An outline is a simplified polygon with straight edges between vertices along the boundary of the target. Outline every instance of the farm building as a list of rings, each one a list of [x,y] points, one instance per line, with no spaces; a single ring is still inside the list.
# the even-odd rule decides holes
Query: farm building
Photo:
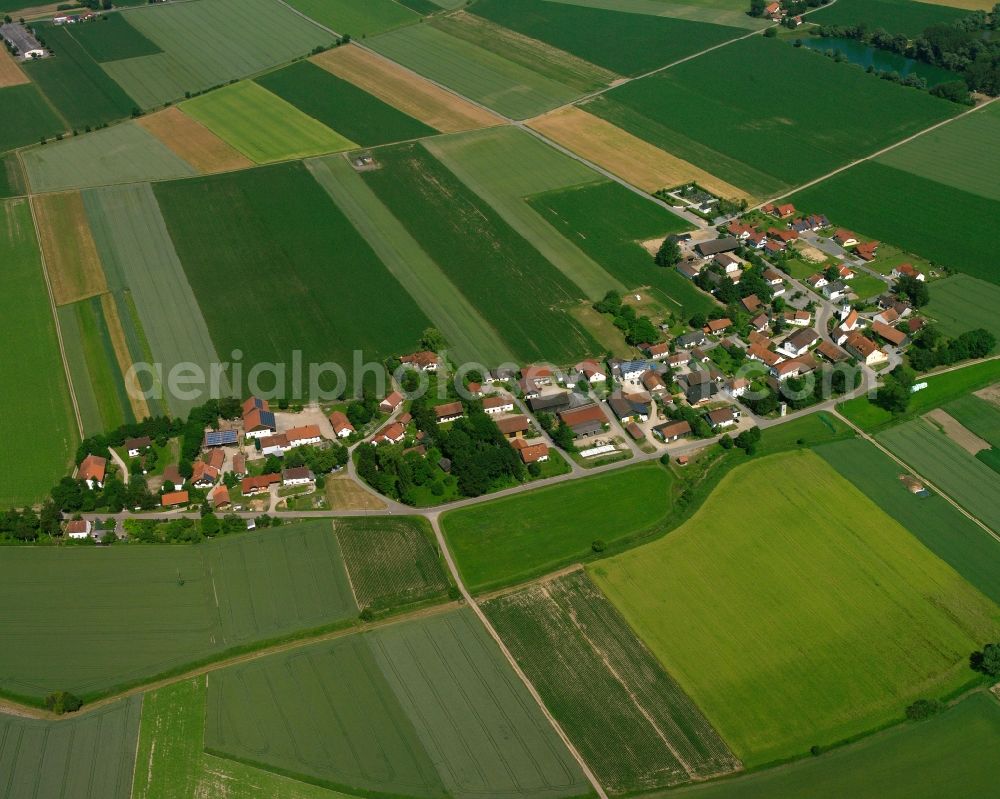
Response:
[[[165,508],[172,508],[189,504],[189,493],[186,491],[175,491],[163,494],[161,498],[161,506]]]
[[[230,508],[232,504],[228,487],[224,485],[220,485],[215,491],[212,496],[213,507],[217,510],[224,510]]]
[[[329,421],[333,429],[335,435],[339,438],[347,438],[356,431],[346,415],[340,411],[333,411],[329,417]]]
[[[464,409],[461,402],[456,401],[437,406],[434,410],[437,423],[441,424],[457,420],[462,417],[464,413]]]
[[[576,437],[589,435],[603,431],[607,422],[607,418],[599,405],[590,404],[576,409],[562,411],[558,414],[561,422],[570,428]]]
[[[307,425],[289,429],[285,433],[290,448],[320,443],[323,439],[320,429],[317,425]]]
[[[235,446],[239,441],[238,431],[234,430],[221,430],[217,431],[207,431],[203,440],[203,448],[211,448],[225,446]]]
[[[244,434],[249,437],[259,439],[274,434],[277,430],[274,413],[267,409],[258,408],[254,407],[248,412],[244,414],[243,420]]]
[[[252,477],[247,477],[242,480],[241,485],[241,490],[244,496],[251,496],[268,491],[271,485],[279,483],[281,479],[281,475],[273,473]]]
[[[669,443],[691,435],[692,431],[690,424],[686,421],[674,421],[659,425],[654,428],[654,433],[665,442]]]
[[[300,467],[295,467],[283,470],[281,479],[284,486],[296,486],[312,484],[315,480],[315,476],[308,467],[302,466]]]
[[[174,490],[179,490],[183,487],[184,479],[180,473],[177,465],[171,464],[166,467],[163,473],[164,485],[169,487],[172,486]]]
[[[523,437],[530,429],[530,423],[527,417],[523,415],[518,415],[499,419],[495,422],[501,433],[509,439],[514,439]]]
[[[380,402],[379,409],[382,413],[390,414],[395,412],[403,402],[403,397],[401,393],[397,391],[393,391],[385,398]]]

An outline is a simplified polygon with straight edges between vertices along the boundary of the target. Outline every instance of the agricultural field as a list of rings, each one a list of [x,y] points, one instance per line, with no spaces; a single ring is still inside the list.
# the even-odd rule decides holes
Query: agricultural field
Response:
[[[1000,321],[995,310],[1000,306],[1000,280],[989,283],[962,273],[942,280],[935,281],[930,292],[931,300],[922,312],[937,324],[946,336],[956,336],[971,329],[982,328],[989,330],[996,336],[1000,337]]]
[[[421,16],[394,0],[366,0],[362,3],[352,0],[291,0],[288,4],[320,24],[335,31],[339,34],[349,34],[352,38],[360,39],[400,27],[418,22]]]
[[[253,162],[177,107],[170,107],[154,114],[148,115],[137,120],[137,124],[153,135],[176,155],[196,169],[201,175],[252,167]]]
[[[350,149],[356,144],[254,82],[241,82],[185,102],[181,109],[230,145],[257,163],[264,163]]]
[[[440,554],[426,519],[415,518],[340,518],[333,523],[359,609],[381,610],[446,596],[450,582],[443,571]]]
[[[943,796],[975,796],[990,792],[995,785],[995,751],[1000,742],[1000,704],[988,694],[979,691],[935,718],[921,723],[900,725],[864,740],[822,755],[779,768],[688,790],[671,791],[669,795],[692,799],[790,799],[807,796],[811,799],[840,799],[849,796],[859,799],[938,799]]]
[[[129,23],[129,15],[117,13],[100,16],[87,24],[74,25],[66,29],[71,37],[98,63],[108,62],[158,54],[163,51]]]
[[[14,152],[4,156],[0,156],[0,198],[5,198],[19,196],[26,193],[26,184],[18,155]]]
[[[924,498],[910,493],[898,477],[908,472],[870,443],[858,438],[815,446],[815,452],[882,509],[885,513],[907,529],[925,546],[959,573],[972,585],[996,603],[1000,605],[1000,544],[935,492]]]
[[[502,120],[493,114],[445,90],[425,79],[376,54],[353,45],[336,48],[316,55],[310,61],[358,87],[403,113],[441,132],[454,132],[498,125]]]
[[[66,128],[65,122],[59,119],[35,86],[29,83],[0,88],[0,105],[4,110],[4,124],[0,132],[0,152],[10,150],[37,142],[43,137],[48,138],[64,132]]]
[[[670,512],[672,504],[670,473],[656,465],[639,465],[560,485],[540,488],[531,492],[445,513],[441,520],[443,530],[464,581],[471,591],[478,592],[523,581],[593,555],[592,544],[597,538],[611,546],[654,531]],[[599,525],[579,524],[580,518],[601,518]]]
[[[208,751],[293,776],[299,775],[322,786],[352,792],[435,797],[446,791],[455,797],[570,797],[586,793],[588,783],[472,611],[465,609],[382,627],[368,633],[348,636],[222,670],[209,678],[206,741]]]
[[[969,395],[947,404],[943,409],[960,423],[995,448],[1000,448],[1000,406],[974,395]]]
[[[196,0],[134,9],[123,12],[129,24],[163,51],[157,54],[103,63],[104,70],[128,92],[141,108],[152,108],[213,87],[283,64],[308,53],[316,47],[331,46],[334,37],[284,4],[273,0]]]
[[[143,128],[132,121],[59,142],[26,150],[21,154],[32,192],[57,192],[69,189],[183,177],[196,174],[196,170]]]
[[[649,16],[545,0],[480,0],[471,7],[472,13],[563,50],[577,57],[622,75],[638,75],[663,66],[723,42],[746,34],[746,30],[667,16]]]
[[[915,38],[931,25],[950,24],[967,15],[967,11],[949,7],[945,4],[935,4],[914,0],[837,0],[837,2],[810,15],[808,21],[823,25],[842,25],[847,26],[862,23],[870,30],[882,29],[894,34],[901,33],[910,38]]]
[[[106,281],[89,226],[80,192],[68,192],[61,194],[38,195],[32,199],[32,203],[47,272],[55,305],[62,305],[89,298],[107,291]]]
[[[884,81],[776,39],[757,37],[740,41],[666,71],[621,86],[585,104],[583,108],[674,155],[703,168],[757,196],[769,196],[785,188],[805,182],[958,113],[961,106]],[[844,115],[832,126],[828,109],[861,101],[871,110],[863,117]],[[783,99],[779,114],[760,100],[757,82],[762,69],[768,72],[768,92]],[[802,85],[823,85],[823,94],[804,91]],[[830,209],[827,216],[839,219]]]
[[[830,745],[902,718],[904,708],[917,698],[947,696],[973,681],[968,654],[1000,632],[1000,609],[916,541],[912,535],[813,453],[804,450],[758,460],[732,470],[688,522],[660,540],[590,566],[590,575],[748,768],[804,754],[812,746]],[[766,510],[767,524],[747,523]]]
[[[1000,533],[1000,476],[987,465],[977,459],[935,426],[924,419],[915,419],[886,429],[876,437],[881,443],[992,529]]]
[[[83,195],[89,222],[111,291],[124,302],[134,305],[137,319],[133,322],[133,313],[119,308],[122,324],[136,330],[130,350],[135,361],[160,365],[163,373],[155,379],[164,393],[153,398],[165,402],[175,414],[183,415],[192,407],[205,401],[208,384],[192,385],[182,383],[178,392],[169,389],[169,375],[180,364],[194,364],[207,376],[211,374],[211,364],[220,362],[195,295],[187,279],[150,184],[133,184],[86,190]],[[220,394],[227,393],[228,385],[224,376],[219,385]]]
[[[0,408],[11,422],[7,430],[7,454],[0,469],[0,507],[22,506],[41,500],[70,467],[78,439],[78,429],[64,371],[29,205],[26,199],[0,202],[0,268],[4,289],[0,296],[0,314],[4,320],[6,355],[0,363]]]
[[[0,763],[4,764],[0,777],[0,795],[6,799],[33,797],[40,799],[69,796],[85,799],[130,799],[133,766],[142,700],[133,696],[76,718],[46,721],[0,715]]]
[[[580,298],[580,290],[560,272],[452,172],[420,145],[400,145],[378,151],[380,169],[363,173],[366,183],[487,321],[501,331],[503,339],[523,362],[548,359],[556,363],[570,363],[598,349],[596,343],[560,306]]]
[[[371,146],[413,139],[435,134],[436,130],[394,108],[349,82],[308,61],[302,61],[255,79],[257,83],[303,112],[361,146]]]
[[[365,44],[377,52],[428,78],[505,116],[517,119],[525,119],[576,99],[581,93],[572,87],[552,79],[463,39],[450,35],[432,24],[419,24],[390,32],[368,40]]]
[[[357,614],[336,538],[328,520],[289,525],[281,529],[242,534],[197,545],[133,545],[125,547],[10,548],[0,564],[2,592],[9,610],[0,621],[0,633],[9,644],[0,651],[0,691],[36,702],[52,689],[68,689],[85,698],[241,647],[306,629],[345,623]],[[63,600],[70,591],[76,599],[70,604]]]
[[[303,165],[295,163],[155,185],[155,193],[184,271],[202,310],[213,341],[219,352],[242,351],[244,363],[288,362],[294,350],[301,350],[303,364],[333,361],[348,368],[354,350],[362,350],[366,359],[380,359],[413,349],[429,321]],[[271,320],[265,324],[247,326],[246,319]]]
[[[483,610],[590,767],[608,793],[617,794],[667,787],[736,770],[740,765],[702,714],[637,638],[620,615],[581,570],[483,602]]]
[[[18,61],[3,47],[0,51],[0,88],[5,88],[13,86],[25,84],[29,82],[28,78],[18,65]]]
[[[683,3],[672,0],[555,0],[569,5],[603,9],[647,16],[671,17],[745,28],[749,30],[756,30],[766,25],[767,21],[751,17],[747,13],[747,5],[740,0],[687,0]]]

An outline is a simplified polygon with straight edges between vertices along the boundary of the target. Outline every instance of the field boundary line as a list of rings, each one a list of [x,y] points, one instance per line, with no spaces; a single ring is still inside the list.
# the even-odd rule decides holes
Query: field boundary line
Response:
[[[545,704],[537,690],[531,682],[480,607],[470,594],[463,581],[441,530],[437,513],[427,516],[432,526],[440,549],[445,559],[454,580],[463,598],[500,649],[503,655],[529,692],[543,714],[580,767],[584,775],[594,788],[600,799],[608,799],[606,792],[580,753]]]

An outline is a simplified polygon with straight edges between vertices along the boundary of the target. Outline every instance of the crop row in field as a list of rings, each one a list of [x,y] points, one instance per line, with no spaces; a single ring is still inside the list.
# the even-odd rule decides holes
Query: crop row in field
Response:
[[[996,448],[1000,448],[1000,407],[975,395],[969,395],[947,404],[944,409],[964,426]]]
[[[931,301],[923,310],[926,315],[934,321],[946,336],[956,336],[971,329],[985,328],[1000,338],[1000,323],[996,311],[1000,304],[1000,282],[987,282],[967,275],[959,274],[935,282],[930,292]]]
[[[367,0],[363,3],[359,3],[354,0],[290,0],[290,5],[315,21],[343,35],[348,34],[354,38],[364,38],[396,28],[418,22],[420,16],[394,0]]]
[[[0,715],[0,795],[6,799],[64,797],[72,796],[81,799],[129,799],[131,792],[133,762],[139,725],[141,701],[140,697],[132,697],[75,718],[54,722]]]
[[[583,572],[577,572],[483,602],[483,609],[550,709],[607,791],[617,794],[661,788],[734,770],[740,766],[708,721],[631,631],[626,623]]]
[[[71,37],[98,63],[152,55],[163,51],[129,23],[129,15],[119,13],[100,16],[89,24],[76,25],[66,29]]]
[[[815,454],[802,451],[755,460],[728,473],[695,516],[668,536],[589,567],[590,575],[749,768],[801,754],[811,746],[832,744],[902,717],[904,708],[917,697],[949,695],[974,679],[968,668],[968,654],[1000,631],[1000,610]]]
[[[837,2],[810,15],[809,20],[822,25],[842,25],[847,26],[863,24],[870,30],[882,29],[894,34],[901,33],[911,38],[916,38],[932,25],[951,24],[968,13],[942,4],[933,4],[911,0],[837,0]]]
[[[41,137],[48,138],[63,132],[67,125],[58,118],[34,85],[26,83],[0,88],[0,105],[4,110],[4,124],[0,131],[0,152],[38,142]]]

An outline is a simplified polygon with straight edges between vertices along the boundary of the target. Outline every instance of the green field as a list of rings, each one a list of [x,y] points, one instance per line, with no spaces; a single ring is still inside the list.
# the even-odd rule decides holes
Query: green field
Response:
[[[450,584],[443,570],[440,556],[426,520],[419,518],[373,518],[342,518],[334,521],[334,527],[348,572],[356,601],[360,608],[384,609],[446,596]]]
[[[523,581],[592,555],[591,544],[598,538],[610,545],[653,530],[667,517],[671,507],[671,474],[657,465],[641,465],[489,502],[444,514],[442,528],[466,585],[475,592]],[[599,519],[596,524],[580,521],[584,519]]]
[[[633,134],[758,196],[768,196],[784,188],[805,182],[958,113],[960,106],[878,79],[805,49],[757,36],[736,43],[653,76],[625,84],[584,105],[585,110],[616,124]],[[829,110],[863,102],[868,111],[865,115],[840,114],[832,120]],[[768,95],[782,98],[780,103],[761,102],[760,79],[766,73]],[[802,91],[802,85],[823,85],[823,93]],[[843,224],[849,224],[830,209],[815,206]]]
[[[577,89],[552,79],[463,39],[452,36],[431,24],[419,24],[387,33],[366,42],[367,46],[410,69],[504,115],[517,119],[531,117],[573,100],[581,94]]]
[[[437,133],[434,129],[398,110],[359,88],[308,61],[300,61],[280,70],[255,79],[257,83],[303,112],[361,146],[371,146],[423,137]]]
[[[968,654],[1000,631],[1000,609],[919,544],[914,537],[816,455],[801,451],[757,460],[731,471],[689,521],[660,540],[593,565],[589,570],[601,588],[749,768],[803,754],[813,745],[829,745],[902,718],[904,708],[917,698],[948,695],[973,681]]]
[[[689,230],[692,226],[660,206],[613,181],[549,192],[529,198],[530,205],[563,235],[599,263],[629,290],[650,285],[667,307],[686,319],[697,312],[707,313],[718,306],[711,297],[697,288],[674,269],[657,267],[652,257],[641,245],[641,241],[664,238],[667,234]]]
[[[26,191],[25,179],[18,155],[14,152],[0,158],[0,198],[5,198],[23,195]]]
[[[672,17],[756,30],[768,24],[767,20],[750,17],[747,13],[748,5],[740,0],[686,0],[682,3],[675,0],[552,0],[569,5],[603,9],[648,16]]]
[[[102,16],[90,23],[75,25],[67,29],[71,37],[97,62],[106,62],[152,55],[163,51],[130,24],[128,15],[117,13]]]
[[[483,604],[484,611],[545,702],[607,791],[618,794],[662,788],[731,771],[740,766],[703,715],[629,629],[627,623],[581,571],[489,600]]]
[[[47,45],[55,53],[54,57],[24,62],[24,69],[31,79],[65,119],[71,128],[83,132],[86,127],[93,127],[127,117],[138,104],[84,49],[70,34],[68,27],[47,26],[42,31]]]
[[[941,280],[935,281],[930,291],[931,302],[923,309],[924,313],[937,324],[946,336],[956,336],[969,330],[981,327],[991,331],[995,336],[1000,337],[1000,322],[996,310],[1000,305],[1000,280],[990,283],[966,275],[960,274]]]
[[[584,794],[588,786],[578,768],[500,652],[469,609],[392,625],[226,669],[209,678],[207,749],[354,793],[437,797],[446,792],[454,797],[563,797]]]
[[[838,0],[834,4],[810,14],[809,21],[822,25],[839,25],[848,26],[864,23],[869,30],[882,29],[892,34],[901,33],[910,38],[915,38],[932,25],[953,23],[971,12],[941,4],[934,4],[909,0]]]
[[[204,677],[196,677],[144,694],[133,787],[131,799],[177,799],[181,797],[225,797],[229,799],[342,799],[342,794],[204,752],[206,681]]]
[[[366,183],[480,313],[501,332],[503,339],[522,361],[546,359],[567,364],[598,350],[598,344],[559,306],[580,299],[580,290],[560,273],[490,207],[420,145],[401,145],[379,151],[380,169],[364,173]]]
[[[115,429],[125,423],[135,421],[115,354],[101,303],[102,299],[98,296],[58,308],[57,313],[85,436]]]
[[[914,419],[886,430],[876,436],[881,443],[996,532],[1000,532],[1000,475],[955,443],[931,423],[922,419]]]
[[[38,142],[41,137],[51,137],[65,131],[66,126],[57,116],[35,86],[31,83],[0,88],[0,105],[4,110],[4,124],[0,130],[0,152]]]
[[[141,704],[140,698],[134,696],[79,717],[50,722],[0,715],[0,795],[5,799],[74,797],[78,799],[129,799]]]
[[[840,224],[928,259],[993,283],[1000,283],[1000,272],[989,258],[984,259],[982,254],[992,248],[991,224],[1000,214],[1000,200],[993,200],[869,160],[816,185],[792,195],[789,199],[800,209],[821,211]],[[893,199],[901,196],[909,198],[904,209]]]
[[[341,34],[348,34],[357,40],[419,21],[419,15],[394,0],[327,0],[290,0],[290,5],[317,22]]]
[[[20,506],[40,501],[68,470],[78,439],[78,432],[61,358],[28,200],[18,199],[0,203],[0,268],[4,289],[0,294],[0,308],[7,340],[6,355],[0,363],[0,408],[10,421],[6,428],[7,454],[0,469],[0,507]]]
[[[924,498],[911,494],[899,480],[899,476],[908,472],[870,443],[858,438],[817,446],[814,450],[845,478],[874,502],[887,514],[916,536],[924,545],[958,572],[972,585],[1000,605],[1000,544],[935,492]]]
[[[302,352],[302,364],[334,362],[349,370],[355,350],[362,350],[366,359],[378,359],[412,350],[429,321],[300,162],[276,166],[190,180],[158,184],[154,188],[180,259],[204,315],[211,337],[220,352],[242,351],[244,363],[289,362],[295,349]],[[247,326],[246,319],[271,320],[266,324]]]
[[[996,448],[1000,448],[1000,407],[975,395],[969,395],[947,404],[944,409],[964,426]]]
[[[623,75],[638,75],[699,52],[724,41],[745,35],[745,30],[666,16],[651,17],[635,14],[542,0],[479,0],[471,9],[473,13],[568,52],[578,57]]]
[[[145,109],[184,97],[186,92],[196,93],[288,62],[311,51],[314,47],[332,45],[333,36],[298,14],[283,3],[272,0],[196,0],[192,2],[159,4],[122,13],[131,25],[164,52],[158,54],[104,63],[103,68]]]
[[[691,799],[841,799],[848,796],[860,799],[938,799],[945,796],[971,797],[991,794],[995,787],[995,753],[1000,742],[1000,705],[986,693],[976,693],[938,717],[924,723],[899,725],[880,734],[816,758],[736,779],[657,795],[657,799],[676,796]]]
[[[241,82],[183,103],[182,110],[257,163],[264,163],[350,149],[357,145],[315,119],[298,110],[295,106],[253,82]]]
[[[90,696],[249,644],[347,620],[357,613],[337,542],[328,520],[302,523],[277,530],[243,534],[198,545],[134,545],[119,547],[9,548],[0,564],[2,594],[7,611],[0,621],[0,634],[9,644],[0,651],[0,691],[37,699],[56,688]]]
[[[175,414],[183,415],[207,398],[212,365],[219,360],[194,293],[188,282],[150,184],[135,184],[88,190],[83,193],[84,204],[110,289],[119,297],[125,290],[138,313],[139,325],[131,321],[132,313],[120,313],[127,335],[130,327],[141,329],[154,363],[160,366],[163,375],[158,381],[165,393],[153,398],[165,401]],[[169,389],[169,375],[182,364],[195,364],[206,377],[203,382],[192,385],[181,383],[176,392]],[[228,384],[224,378],[220,384],[221,393],[226,393]],[[129,347],[135,357],[135,339]],[[150,383],[144,378],[143,387]]]
[[[184,177],[196,174],[196,170],[170,150],[161,142],[139,125],[128,122],[73,138],[24,151],[22,157],[32,190],[36,192],[60,191],[65,189]]]

